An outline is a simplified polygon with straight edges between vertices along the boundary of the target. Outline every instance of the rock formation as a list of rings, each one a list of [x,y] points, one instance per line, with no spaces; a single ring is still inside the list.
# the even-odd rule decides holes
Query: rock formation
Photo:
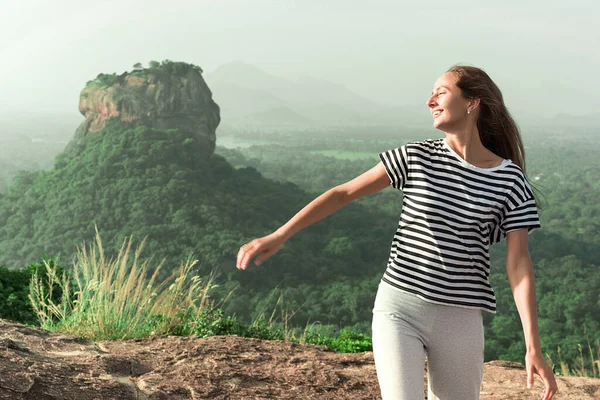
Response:
[[[94,342],[0,320],[0,399],[22,400],[29,399],[71,399],[75,400],[108,399],[170,399],[301,399],[381,399],[372,352],[353,354],[337,353],[323,346],[301,345],[283,341],[252,339],[235,336],[218,336],[206,338],[162,337],[143,339]],[[526,371],[520,363],[495,361],[485,364],[481,400],[540,399],[543,388],[542,380],[537,375],[533,390],[526,389]],[[559,391],[552,400],[600,399],[600,379],[573,377],[557,377]],[[427,387],[424,378],[424,396]]]
[[[216,139],[215,132],[220,120],[220,108],[213,100],[211,92],[204,80],[199,67],[190,64],[167,61],[147,69],[138,69],[131,72],[126,72],[119,76],[100,74],[95,80],[89,81],[81,92],[78,110],[86,117],[75,133],[75,139],[100,132],[108,119],[117,118],[122,122],[134,125],[139,124],[158,129],[176,129],[195,135],[202,143],[208,154],[214,153]]]

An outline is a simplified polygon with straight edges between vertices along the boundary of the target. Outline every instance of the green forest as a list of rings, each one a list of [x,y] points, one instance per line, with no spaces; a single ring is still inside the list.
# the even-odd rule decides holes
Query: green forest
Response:
[[[377,153],[416,139],[440,137],[435,131],[406,132],[366,127],[330,132],[243,132],[244,139],[266,140],[273,143],[234,149],[220,148],[218,132],[216,154],[202,157],[197,140],[176,130],[161,131],[140,126],[135,128],[109,121],[102,133],[85,137],[54,158],[52,170],[24,171],[5,177],[11,182],[0,195],[0,288],[0,317],[33,323],[32,314],[14,314],[14,307],[26,308],[23,288],[39,260],[54,256],[60,266],[68,270],[78,246],[93,241],[97,226],[107,252],[116,253],[125,238],[132,235],[136,243],[147,237],[145,254],[156,260],[166,260],[161,279],[191,256],[199,261],[195,272],[202,277],[216,271],[219,285],[212,294],[216,299],[235,288],[233,296],[223,305],[223,312],[248,322],[262,313],[284,307],[295,312],[289,324],[301,327],[317,321],[334,334],[345,327],[370,336],[371,311],[378,283],[385,269],[389,248],[401,212],[402,192],[389,188],[358,200],[293,236],[279,252],[260,266],[241,271],[235,268],[237,252],[241,244],[276,230],[319,194],[368,170],[379,161]],[[592,360],[598,359],[600,347],[600,268],[600,202],[599,166],[596,159],[600,146],[600,133],[577,127],[567,133],[531,128],[523,130],[528,176],[541,200],[540,218],[542,227],[529,235],[529,248],[535,271],[542,348],[554,361],[560,359],[574,366],[582,348],[589,364],[588,347],[594,352]],[[492,270],[491,280],[498,300],[498,314],[484,313],[486,346],[485,360],[507,360],[523,362],[525,349],[520,322],[505,272],[505,241],[491,248]],[[336,158],[335,152],[372,153],[372,157]],[[0,162],[15,165],[8,155]],[[330,157],[316,152],[331,149]]]

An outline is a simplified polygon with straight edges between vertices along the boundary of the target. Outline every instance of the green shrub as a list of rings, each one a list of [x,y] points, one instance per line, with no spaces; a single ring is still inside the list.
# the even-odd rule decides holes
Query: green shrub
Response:
[[[353,332],[347,329],[342,329],[338,337],[336,338],[320,334],[307,333],[304,342],[308,344],[312,344],[326,346],[336,351],[346,353],[354,353],[368,351],[372,351],[372,340],[368,336],[358,333]]]

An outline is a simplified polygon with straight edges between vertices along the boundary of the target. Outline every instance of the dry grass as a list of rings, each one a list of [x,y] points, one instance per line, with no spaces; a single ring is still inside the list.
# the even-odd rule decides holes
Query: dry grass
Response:
[[[66,333],[95,340],[102,339],[119,339],[168,334],[173,327],[189,319],[190,313],[194,315],[215,306],[208,292],[216,286],[212,284],[214,277],[212,273],[206,283],[191,271],[197,262],[189,260],[172,273],[164,282],[157,284],[156,278],[165,260],[155,268],[151,277],[147,279],[150,261],[139,262],[145,239],[132,255],[132,238],[125,240],[115,259],[106,259],[100,236],[96,229],[96,246],[79,247],[70,279],[67,275],[57,276],[56,269],[45,263],[49,282],[43,283],[36,273],[33,277],[29,297],[37,313],[42,327],[51,330],[60,330]],[[62,289],[62,300],[57,304],[52,301],[52,288],[55,283]]]
[[[578,344],[579,356],[571,369],[568,364],[562,360],[560,345],[557,349],[557,352],[559,360],[558,366],[560,375],[565,376],[572,376],[596,378],[600,378],[600,343],[596,341],[596,349],[594,355],[594,350],[589,340],[589,337],[586,332],[587,348],[589,358],[589,362],[587,364],[581,344]],[[551,365],[555,364],[548,353],[547,357]],[[591,370],[586,368],[586,364],[591,366]]]

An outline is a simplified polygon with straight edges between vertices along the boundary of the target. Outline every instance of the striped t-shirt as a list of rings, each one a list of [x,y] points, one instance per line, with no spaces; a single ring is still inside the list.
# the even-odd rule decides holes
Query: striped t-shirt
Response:
[[[541,226],[531,188],[521,168],[510,160],[505,160],[498,166],[491,168],[479,168],[467,162],[450,147],[444,138],[412,142],[383,152],[379,156],[389,177],[391,186],[403,192],[403,203],[399,224],[392,241],[387,267],[381,280],[394,288],[410,292],[429,302],[455,306],[480,309],[496,314],[496,297],[489,282],[490,266],[489,247],[505,238],[507,232],[526,227],[528,232]]]

